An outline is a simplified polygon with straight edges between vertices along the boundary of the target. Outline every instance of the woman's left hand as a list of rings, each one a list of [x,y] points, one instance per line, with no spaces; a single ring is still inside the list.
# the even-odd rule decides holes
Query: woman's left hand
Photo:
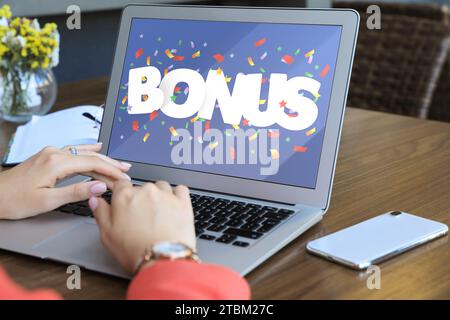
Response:
[[[125,179],[130,181],[130,177],[125,173],[131,168],[129,164],[118,161],[97,153],[101,148],[101,144],[73,146],[76,151],[76,155],[71,154],[70,147],[59,149],[51,147],[47,147],[21,164],[0,174],[0,218],[7,219],[21,219],[53,210],[67,203],[85,200],[92,196],[98,196],[106,191],[107,187],[112,188],[115,181]],[[78,183],[63,187],[55,187],[58,181],[77,174],[81,174],[93,177],[95,180]]]

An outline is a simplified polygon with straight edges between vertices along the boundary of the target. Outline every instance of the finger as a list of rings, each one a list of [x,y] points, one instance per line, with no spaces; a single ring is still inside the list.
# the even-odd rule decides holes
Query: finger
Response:
[[[63,187],[55,188],[49,188],[45,190],[45,197],[49,199],[48,205],[53,209],[61,206],[68,203],[76,202],[85,200],[92,196],[99,196],[105,192],[106,192],[107,188],[106,183],[99,181],[88,181],[86,182],[82,182]]]
[[[190,198],[189,191],[189,190],[186,186],[182,185],[179,185],[173,188],[173,190],[174,194],[178,197],[182,199]]]
[[[118,194],[129,188],[133,188],[133,186],[131,182],[126,180],[119,180],[114,182],[113,191],[113,199],[115,194]]]
[[[97,197],[91,197],[89,200],[89,206],[93,213],[100,230],[101,233],[105,231],[111,227],[112,222],[111,207],[104,199]]]
[[[157,181],[155,184],[160,190],[171,193],[173,192],[171,187],[169,183],[165,181]]]
[[[76,148],[78,152],[79,151],[90,151],[97,152],[101,150],[102,144],[103,143],[97,143],[95,144],[91,144],[73,145],[69,145],[62,148],[62,150],[67,151],[69,151],[70,148]]]
[[[85,156],[81,155],[73,156],[64,154],[59,157],[57,163],[51,164],[56,169],[59,180],[73,174],[88,172],[92,172],[117,180],[121,179],[132,180],[129,176],[116,167],[112,165],[108,162],[97,157],[91,156]]]
[[[77,156],[81,155],[88,156],[92,156],[97,157],[115,166],[121,170],[125,172],[129,170],[131,166],[131,164],[124,162],[118,161],[102,154],[95,152],[87,150],[79,150]]]
[[[108,189],[112,190],[114,187],[115,180],[112,179],[106,176],[101,175],[94,172],[89,172],[87,173],[82,173],[82,175],[85,175],[91,177],[95,180],[101,181],[105,183],[107,185]]]

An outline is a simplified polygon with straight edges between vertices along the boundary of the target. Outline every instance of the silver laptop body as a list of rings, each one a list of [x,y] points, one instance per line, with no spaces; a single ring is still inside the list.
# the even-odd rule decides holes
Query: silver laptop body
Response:
[[[173,184],[184,184],[189,186],[192,194],[294,211],[268,232],[257,239],[238,236],[232,243],[224,243],[198,238],[198,251],[203,262],[228,266],[244,276],[323,218],[329,206],[336,160],[359,22],[359,15],[354,11],[348,10],[212,7],[192,6],[127,6],[123,12],[101,131],[99,140],[104,143],[102,153],[109,154],[108,150],[118,94],[132,19],[163,19],[236,22],[250,22],[264,24],[275,24],[335,26],[340,27],[340,37],[334,69],[329,71],[333,76],[329,98],[329,104],[317,173],[315,188],[307,188],[279,183],[274,183],[242,178],[134,162],[130,174],[137,185],[149,181],[166,180]],[[40,258],[78,265],[87,269],[125,278],[129,277],[102,246],[95,221],[92,217],[65,213],[58,210],[40,216],[19,221],[0,221],[0,248]],[[87,178],[79,176],[62,182],[67,185]],[[204,234],[217,238],[223,233],[207,230]],[[237,241],[248,243],[246,248],[232,244]],[[320,66],[317,73],[324,69]]]

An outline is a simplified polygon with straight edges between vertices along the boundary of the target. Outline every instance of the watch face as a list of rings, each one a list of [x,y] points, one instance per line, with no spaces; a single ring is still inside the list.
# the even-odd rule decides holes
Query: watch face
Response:
[[[180,243],[172,242],[164,242],[156,244],[153,248],[154,252],[164,255],[185,254],[185,253],[190,250],[184,245]]]

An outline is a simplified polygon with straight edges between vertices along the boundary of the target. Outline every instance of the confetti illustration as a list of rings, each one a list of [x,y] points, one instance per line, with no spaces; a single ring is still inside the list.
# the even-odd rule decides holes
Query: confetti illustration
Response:
[[[268,133],[268,137],[271,138],[278,138],[280,134],[279,135],[279,131],[277,131],[269,130]]]
[[[270,149],[271,157],[273,159],[279,159],[280,157],[279,151],[276,149]]]
[[[259,40],[254,43],[254,46],[257,47],[258,47],[262,45],[266,42],[266,38],[263,38]]]
[[[123,71],[116,111],[115,123],[121,130],[114,133],[114,139],[119,142],[115,148],[122,144],[131,150],[142,151],[150,162],[154,149],[161,146],[158,141],[163,138],[162,143],[168,148],[178,143],[172,137],[186,136],[200,150],[215,149],[215,154],[236,160],[238,151],[235,144],[227,145],[223,139],[203,140],[205,133],[211,134],[217,130],[229,138],[235,136],[238,130],[254,129],[245,135],[251,143],[244,151],[249,154],[259,154],[259,140],[272,140],[266,146],[265,152],[273,159],[280,159],[282,164],[294,153],[299,153],[300,165],[313,163],[317,156],[317,151],[323,138],[322,132],[329,106],[327,105],[332,79],[330,64],[334,61],[339,42],[339,36],[332,40],[332,34],[319,31],[306,32],[299,37],[299,30],[285,31],[281,34],[266,32],[264,28],[254,30],[250,37],[245,28],[230,27],[229,39],[222,39],[221,34],[212,26],[210,31],[203,33],[200,27],[191,27],[199,32],[190,33],[190,28],[179,28],[170,35],[165,28],[163,37],[148,21],[150,27],[140,27],[131,33],[135,39],[126,55],[125,69],[153,66],[159,70],[162,80],[166,75],[176,77],[178,69],[187,69],[198,72],[205,82],[209,74],[224,83],[232,96],[244,82],[243,77],[257,73],[258,96],[251,95],[258,103],[260,113],[282,113],[303,122],[305,114],[294,108],[296,102],[288,95],[280,91],[280,95],[274,100],[269,100],[271,87],[277,87],[276,73],[286,75],[286,80],[300,76],[316,79],[321,85],[321,94],[303,89],[298,93],[315,101],[321,116],[308,128],[292,132],[279,123],[259,129],[259,122],[252,117],[257,115],[243,112],[239,121],[235,119],[236,124],[230,125],[223,122],[227,104],[219,103],[220,99],[212,102],[210,106],[215,111],[206,119],[200,117],[195,113],[188,118],[175,118],[158,110],[147,113],[132,115],[128,92],[128,70]],[[164,103],[172,102],[180,107],[199,93],[194,83],[186,81],[180,76],[179,81],[170,88],[174,91],[164,96]],[[152,102],[155,96],[147,92],[147,95],[140,92],[137,98],[144,102]],[[326,50],[317,46],[321,40],[334,41]],[[284,175],[289,179],[300,178],[294,167],[291,173]],[[153,76],[147,75],[138,79],[143,84],[151,82]],[[244,100],[240,107],[244,109],[256,107],[249,101]],[[315,177],[315,169],[311,168],[311,173],[304,175]],[[224,173],[228,170],[214,167],[220,173]],[[142,113],[135,107],[134,113]],[[141,150],[136,143],[143,145]],[[204,167],[197,167],[201,172]],[[204,129],[198,131],[197,126]],[[271,142],[280,141],[276,145]],[[164,161],[157,157],[157,161]]]
[[[328,73],[330,68],[329,64],[326,64],[326,65],[323,69],[320,74],[320,77],[324,78],[327,74]]]
[[[292,64],[294,62],[294,58],[292,56],[288,55],[284,55],[281,60],[283,63],[288,64]]]
[[[172,136],[177,137],[178,135],[178,133],[174,127],[170,127],[169,130],[172,135]]]
[[[150,121],[153,121],[158,115],[158,111],[154,110],[156,111],[151,112],[149,117]]]
[[[132,127],[133,131],[138,131],[139,129],[139,124],[137,120],[136,120],[132,122]]]
[[[143,48],[141,48],[137,50],[135,54],[135,58],[137,59],[144,54],[144,52]]]
[[[257,131],[253,134],[250,136],[249,137],[249,141],[253,141],[254,140],[258,137],[259,133],[259,130]]]
[[[171,51],[172,50],[167,49],[166,48],[165,53],[167,56],[167,57],[171,59],[175,57],[174,56]]]
[[[314,48],[313,50],[308,51],[310,52],[305,53],[305,58],[310,58],[308,57],[312,56],[315,52]]]
[[[222,55],[218,53],[214,55],[213,54],[213,58],[217,61],[216,62],[220,63],[224,61],[224,59],[223,55]]]
[[[294,152],[304,153],[305,152],[309,149],[308,148],[303,146],[294,146],[293,149]]]
[[[313,128],[309,130],[305,133],[307,137],[308,136],[309,136],[315,133],[316,132],[316,128]]]
[[[235,160],[236,154],[235,149],[234,147],[230,147],[230,156],[232,160]]]
[[[209,144],[209,148],[211,149],[215,149],[219,144],[219,142],[217,141],[213,141],[215,142],[210,142]]]

